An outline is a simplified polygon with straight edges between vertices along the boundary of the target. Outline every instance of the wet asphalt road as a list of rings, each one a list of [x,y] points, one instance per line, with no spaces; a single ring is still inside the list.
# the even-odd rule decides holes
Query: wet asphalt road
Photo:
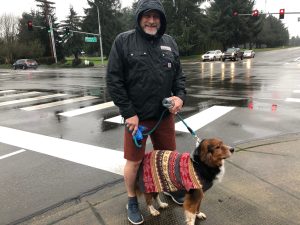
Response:
[[[257,53],[255,58],[236,62],[209,62],[183,61],[183,68],[187,78],[187,86],[188,96],[181,115],[185,118],[189,117],[216,105],[223,106],[236,107],[233,110],[196,131],[201,138],[218,136],[231,145],[256,139],[290,133],[300,132],[300,48],[273,51]],[[122,139],[123,129],[121,125],[103,121],[119,115],[117,107],[112,107],[72,117],[62,117],[60,113],[106,102],[110,100],[105,87],[105,68],[52,70],[41,67],[37,70],[18,71],[0,69],[0,91],[13,90],[17,93],[39,92],[26,97],[22,96],[11,98],[0,92],[0,126],[72,141],[122,151]],[[122,178],[120,175],[32,151],[26,151],[13,156],[1,159],[1,156],[18,151],[20,147],[0,142],[0,200],[1,204],[0,215],[0,224],[11,224],[58,203],[83,194],[90,190]],[[66,95],[55,98],[55,100],[71,99],[71,97],[96,96],[97,98],[70,104],[60,105],[38,110],[26,111],[20,108],[54,102],[53,98],[49,99],[43,99],[32,102],[23,102],[7,105],[1,105],[2,102],[58,93]],[[179,151],[190,151],[194,145],[194,141],[188,133],[177,132],[177,143]],[[115,160],[111,159],[112,165]]]

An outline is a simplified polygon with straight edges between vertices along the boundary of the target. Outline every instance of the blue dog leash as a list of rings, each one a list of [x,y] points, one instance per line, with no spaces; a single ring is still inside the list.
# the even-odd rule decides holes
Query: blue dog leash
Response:
[[[145,133],[143,133],[147,128],[141,125],[138,126],[138,129],[136,133],[133,137],[133,140],[136,146],[136,147],[141,148],[142,146],[142,140],[144,137],[149,135],[153,133],[157,128],[161,122],[162,119],[167,110],[173,107],[174,106],[174,102],[170,99],[168,98],[164,98],[162,102],[162,105],[167,108],[162,113],[159,120],[156,124],[149,132]],[[197,144],[201,142],[201,140],[191,128],[186,124],[184,120],[180,115],[178,112],[176,115],[183,123],[186,127],[190,133],[196,140]]]

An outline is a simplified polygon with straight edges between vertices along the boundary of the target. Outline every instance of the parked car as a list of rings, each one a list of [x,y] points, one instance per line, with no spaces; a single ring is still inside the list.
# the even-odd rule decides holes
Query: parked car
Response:
[[[252,50],[245,50],[243,56],[245,58],[254,58],[255,56],[255,52]]]
[[[13,65],[13,69],[25,69],[23,70],[30,68],[37,69],[38,65],[39,64],[35,61],[37,60],[29,59],[20,59],[16,61]]]
[[[236,48],[232,47],[234,48],[229,48],[223,53],[222,57],[222,61],[225,61],[227,59],[233,60],[235,61],[239,59],[243,60],[243,52],[239,49],[241,48]]]
[[[208,60],[206,61],[210,61],[221,60],[222,58],[222,52],[219,50],[213,50],[209,51],[202,55],[202,60],[204,61]]]

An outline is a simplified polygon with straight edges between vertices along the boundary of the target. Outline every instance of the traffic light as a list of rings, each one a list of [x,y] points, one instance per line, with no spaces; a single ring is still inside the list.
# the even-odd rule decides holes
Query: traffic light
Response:
[[[285,9],[280,9],[279,14],[279,19],[284,19],[284,17]]]
[[[65,34],[68,35],[70,34],[70,30],[69,27],[65,27]]]
[[[27,24],[29,32],[30,31],[34,30],[33,29],[33,25],[32,21],[28,21]]]
[[[233,15],[234,17],[238,16],[238,12],[237,11],[233,11]]]
[[[259,14],[259,13],[257,9],[252,11],[252,16],[253,16],[257,17]]]

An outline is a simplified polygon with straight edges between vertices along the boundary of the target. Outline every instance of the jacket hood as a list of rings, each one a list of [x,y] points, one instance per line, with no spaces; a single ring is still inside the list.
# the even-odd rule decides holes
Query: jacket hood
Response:
[[[157,10],[160,14],[160,21],[161,25],[159,30],[158,31],[157,36],[160,37],[165,33],[167,24],[166,20],[165,13],[162,3],[161,4],[160,0],[139,0],[137,4],[137,6],[135,14],[136,28],[145,35],[148,36],[152,36],[147,34],[141,29],[141,28],[139,24],[142,14],[144,11],[153,10]]]

